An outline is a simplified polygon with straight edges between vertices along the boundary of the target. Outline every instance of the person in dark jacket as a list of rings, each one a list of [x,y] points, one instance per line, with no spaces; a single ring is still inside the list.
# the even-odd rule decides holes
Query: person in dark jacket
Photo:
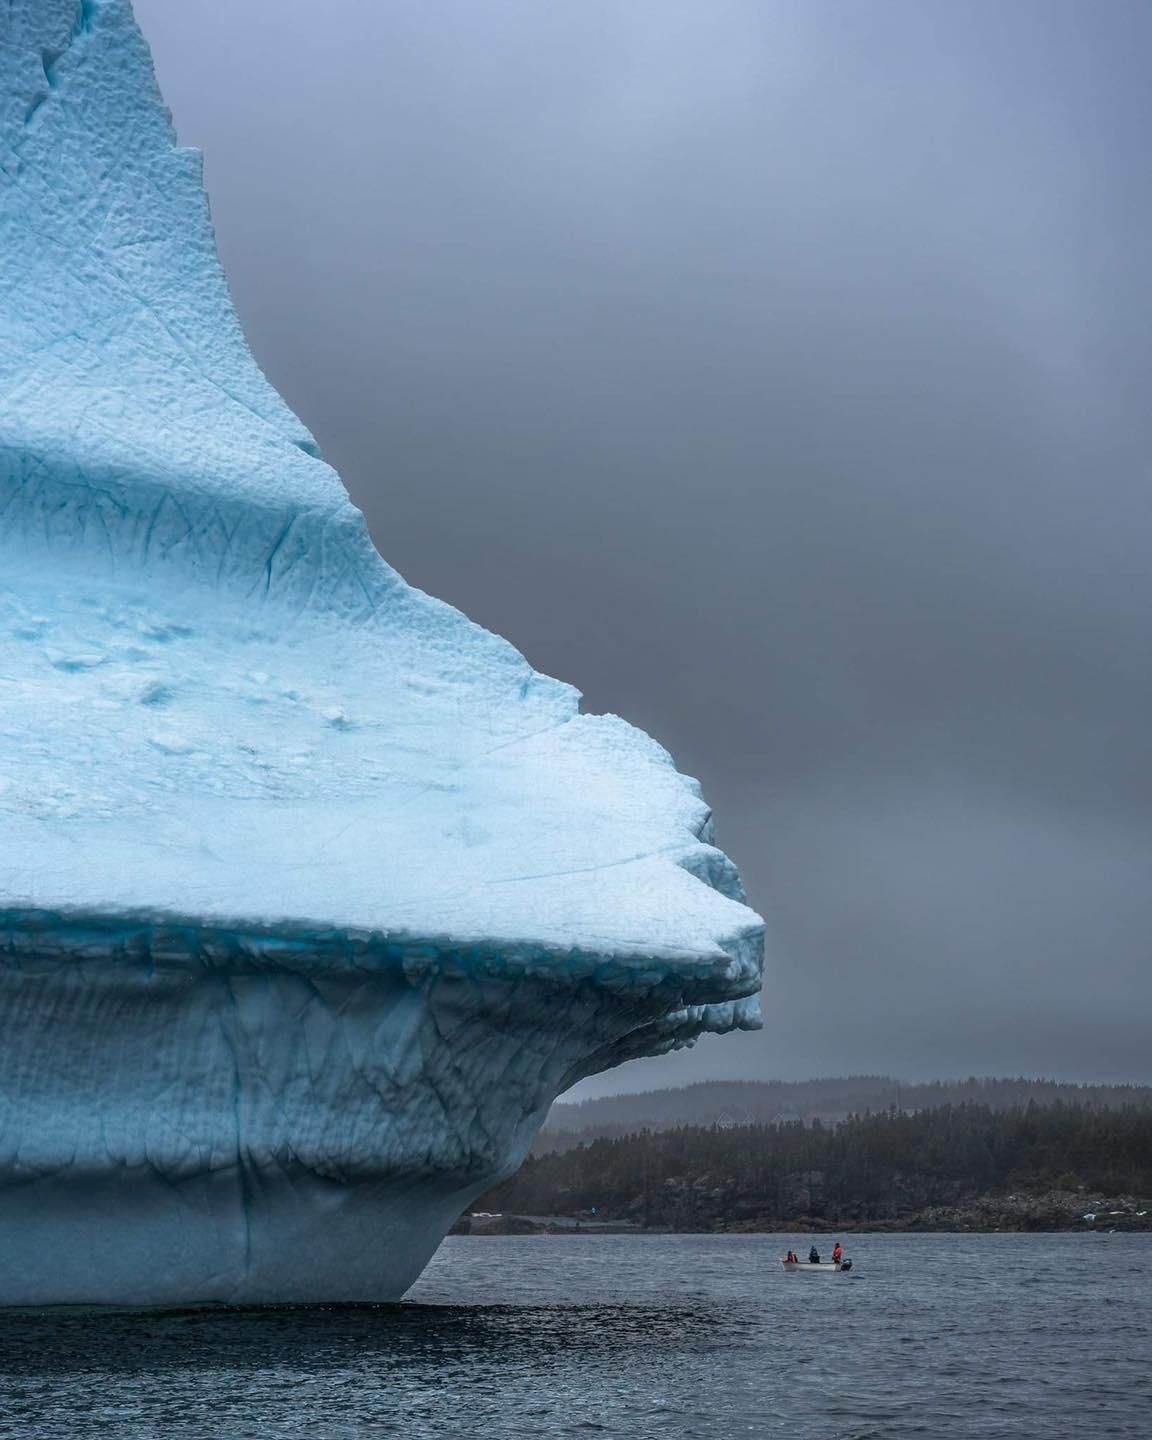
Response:
[[[813,1245],[810,1250],[809,1259],[809,1263],[814,1264],[820,1264],[820,1256],[815,1246]]]

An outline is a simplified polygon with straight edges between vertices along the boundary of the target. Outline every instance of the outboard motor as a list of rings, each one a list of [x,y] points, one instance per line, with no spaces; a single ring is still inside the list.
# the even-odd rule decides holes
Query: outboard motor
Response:
[[[850,1271],[853,1263],[851,1259],[845,1259],[841,1264],[840,1268],[842,1272]]]

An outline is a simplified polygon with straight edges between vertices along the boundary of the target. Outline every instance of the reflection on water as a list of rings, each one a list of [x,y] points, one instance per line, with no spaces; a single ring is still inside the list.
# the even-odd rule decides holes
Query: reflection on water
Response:
[[[237,1309],[120,1311],[89,1309],[0,1312],[0,1363],[6,1376],[49,1374],[61,1377],[114,1371],[160,1375],[170,1371],[276,1367],[326,1371],[347,1367],[351,1354],[363,1365],[408,1369],[459,1364],[523,1366],[620,1358],[623,1351],[639,1363],[650,1348],[660,1352],[682,1345],[695,1348],[724,1329],[724,1315],[719,1306],[586,1305],[566,1306],[350,1305]]]
[[[31,1311],[0,1313],[0,1435],[44,1437],[252,1437],[465,1436],[488,1440],[520,1435],[666,1437],[781,1436],[793,1440],[885,1440],[918,1433],[933,1437],[1152,1436],[1152,1392],[1146,1357],[1152,1350],[1152,1311],[1147,1292],[1152,1236],[858,1237],[848,1245],[859,1267],[852,1276],[783,1274],[775,1260],[792,1237],[462,1237],[447,1243],[409,1301],[401,1305],[263,1310]]]

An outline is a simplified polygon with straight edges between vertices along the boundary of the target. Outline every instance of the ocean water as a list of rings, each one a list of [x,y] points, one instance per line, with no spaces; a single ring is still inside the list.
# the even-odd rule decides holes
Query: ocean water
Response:
[[[844,1236],[853,1274],[784,1274],[777,1260],[790,1243],[807,1251],[809,1236],[579,1236],[449,1239],[406,1302],[394,1306],[231,1311],[0,1311],[0,1436],[144,1440],[396,1437],[662,1437],[685,1440],[751,1436],[801,1440],[894,1440],[904,1436],[988,1440],[998,1437],[1152,1437],[1152,1235]]]

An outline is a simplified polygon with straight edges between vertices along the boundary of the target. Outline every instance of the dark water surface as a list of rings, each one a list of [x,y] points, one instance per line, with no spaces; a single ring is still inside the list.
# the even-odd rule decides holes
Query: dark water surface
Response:
[[[398,1306],[216,1312],[0,1311],[0,1436],[128,1438],[134,1440],[402,1437],[619,1436],[679,1440],[758,1436],[803,1440],[873,1440],[920,1435],[936,1440],[991,1440],[995,1437],[1152,1437],[1152,1235],[1064,1236],[864,1236],[847,1240],[855,1274],[784,1274],[776,1260],[791,1241],[806,1250],[808,1236],[727,1236],[463,1238],[448,1240],[406,1303]]]

